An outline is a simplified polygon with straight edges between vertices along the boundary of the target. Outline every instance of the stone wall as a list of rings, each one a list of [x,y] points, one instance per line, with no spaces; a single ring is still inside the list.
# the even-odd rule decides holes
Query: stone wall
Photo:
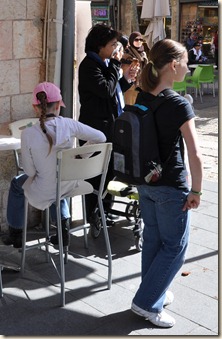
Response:
[[[37,83],[44,80],[45,74],[45,62],[42,58],[43,48],[43,38],[44,16],[46,0],[1,0],[0,3],[0,90],[0,135],[10,134],[7,126],[11,121],[34,116],[34,112],[31,103],[32,90]],[[0,153],[0,226],[3,231],[6,227],[6,208],[9,184],[12,178],[16,173],[13,151],[5,151]]]

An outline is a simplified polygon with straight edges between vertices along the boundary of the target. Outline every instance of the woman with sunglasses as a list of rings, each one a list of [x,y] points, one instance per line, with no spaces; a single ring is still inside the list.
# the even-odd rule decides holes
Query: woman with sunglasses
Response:
[[[126,63],[133,62],[137,61],[137,63],[140,67],[140,71],[138,73],[134,83],[130,88],[130,89],[126,91],[124,95],[125,103],[126,104],[134,104],[138,93],[138,88],[142,87],[141,86],[141,81],[140,79],[142,70],[148,62],[148,59],[145,51],[144,50],[143,42],[144,42],[143,38],[140,32],[135,32],[130,33],[132,34],[129,37],[129,45],[126,50],[122,60],[122,63]]]

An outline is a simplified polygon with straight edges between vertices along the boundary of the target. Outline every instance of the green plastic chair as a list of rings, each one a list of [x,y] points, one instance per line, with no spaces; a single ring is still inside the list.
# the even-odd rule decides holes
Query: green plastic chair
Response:
[[[200,65],[201,68],[202,66],[202,70],[199,81],[202,84],[200,85],[207,84],[207,85],[211,83],[213,84],[213,97],[215,97],[215,82],[214,69],[213,65]],[[203,85],[202,87],[202,94],[203,92]]]
[[[183,92],[185,92],[186,95],[186,86],[187,88],[186,84],[186,80],[184,79],[183,81],[179,82],[174,82],[173,85],[173,90],[180,93],[181,94]]]
[[[197,100],[197,96],[199,90],[200,100],[202,104],[202,97],[201,88],[200,77],[203,70],[203,69],[199,64],[195,69],[192,75],[190,76],[187,75],[185,78],[186,86],[187,87],[195,88],[195,96]]]

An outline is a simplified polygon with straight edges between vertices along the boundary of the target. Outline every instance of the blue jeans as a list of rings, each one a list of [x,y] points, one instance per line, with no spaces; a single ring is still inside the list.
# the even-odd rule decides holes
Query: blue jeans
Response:
[[[22,229],[24,224],[24,202],[25,200],[24,191],[22,187],[24,183],[28,177],[26,174],[22,174],[17,176],[12,179],[9,191],[7,209],[7,220],[9,225],[13,228]],[[61,215],[61,220],[65,219],[70,218],[69,206],[65,198],[60,201]],[[50,212],[52,220],[57,221],[56,214],[56,207],[54,203],[50,207]]]
[[[136,294],[133,301],[139,307],[150,312],[161,312],[163,308],[163,304],[165,299],[165,293],[176,274],[183,264],[185,259],[185,254],[188,244],[189,236],[190,210],[182,211],[188,192],[171,187],[163,186],[154,187],[152,186],[142,185],[138,187],[141,213],[144,222],[142,256],[142,281]]]

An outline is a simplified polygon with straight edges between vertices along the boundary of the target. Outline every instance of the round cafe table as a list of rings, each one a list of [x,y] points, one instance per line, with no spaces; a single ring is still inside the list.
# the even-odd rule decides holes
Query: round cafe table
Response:
[[[199,65],[202,67],[211,65],[213,64],[203,64],[199,63],[201,64],[193,64],[188,65],[188,68],[193,69],[197,68]],[[214,69],[218,66],[214,65],[213,65]]]
[[[17,138],[10,136],[4,135],[0,135],[0,151],[15,150],[17,150],[21,148],[21,140]]]

